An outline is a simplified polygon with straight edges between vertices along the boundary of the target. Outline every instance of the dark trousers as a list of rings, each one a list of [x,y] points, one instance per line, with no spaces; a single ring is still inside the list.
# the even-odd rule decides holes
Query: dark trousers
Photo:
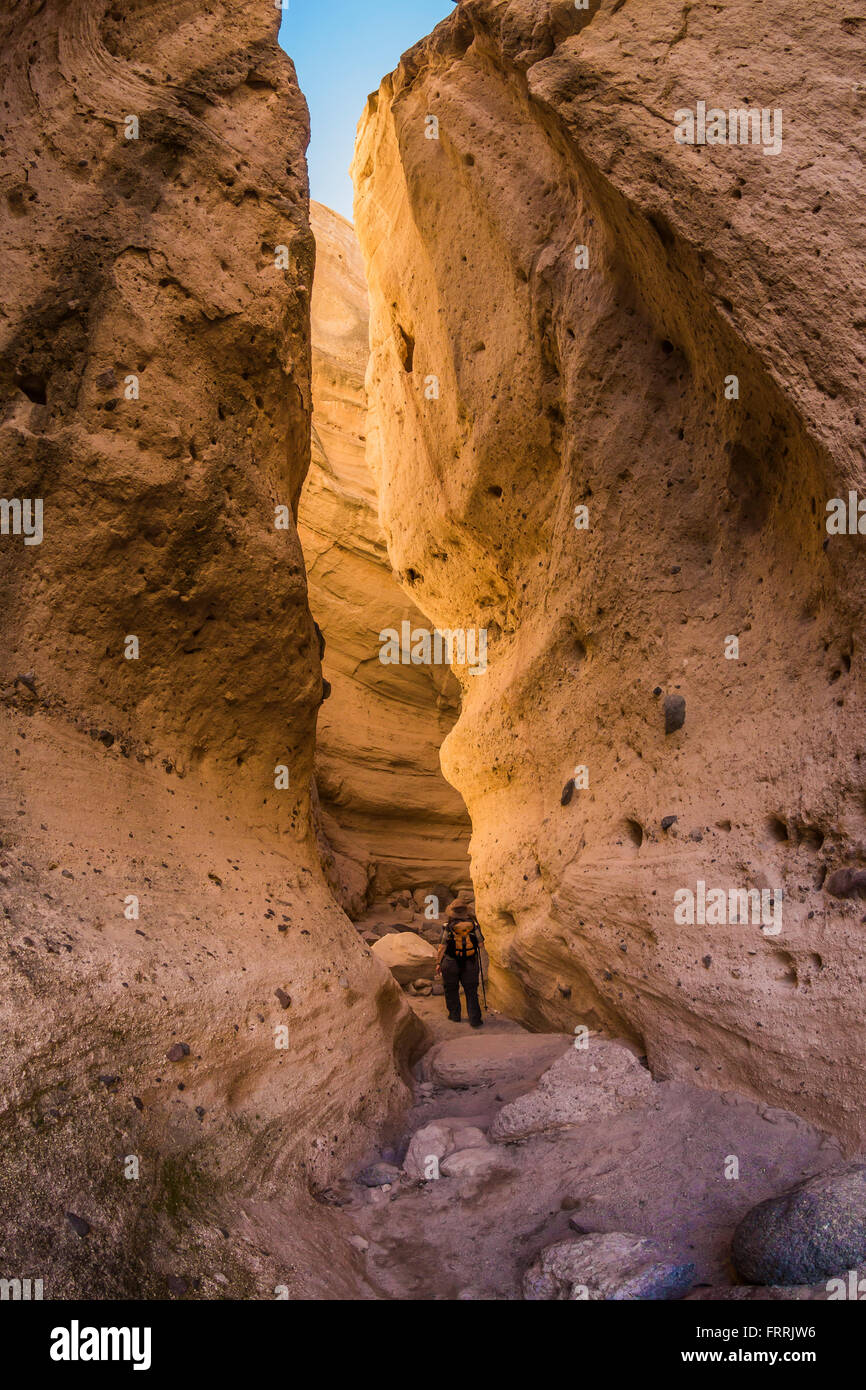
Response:
[[[461,1013],[460,987],[462,986],[466,999],[467,1013],[470,1024],[481,1020],[481,1011],[478,999],[479,969],[478,954],[462,960],[447,955],[443,958],[441,968],[446,1002],[449,1015],[459,1020]]]

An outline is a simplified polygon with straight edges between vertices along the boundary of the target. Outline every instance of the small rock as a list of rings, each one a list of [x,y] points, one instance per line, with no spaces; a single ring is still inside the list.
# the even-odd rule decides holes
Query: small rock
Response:
[[[369,1250],[369,1243],[364,1237],[359,1234],[354,1234],[348,1238],[348,1244],[358,1251],[363,1254]]]
[[[826,880],[825,888],[831,895],[842,898],[855,897],[861,899],[866,897],[866,870],[856,870],[849,868],[834,871]]]
[[[561,794],[560,804],[563,806],[567,806],[570,802],[572,798],[574,790],[574,783],[573,779],[565,784]]]
[[[399,1180],[401,1170],[395,1165],[384,1161],[375,1163],[362,1170],[357,1176],[356,1181],[363,1186],[371,1188],[382,1187],[392,1184]]]
[[[105,1074],[107,1075],[100,1075],[98,1079],[107,1089],[113,1086],[118,1082],[119,1078],[115,1075]]]
[[[166,1054],[166,1058],[171,1062],[178,1062],[190,1054],[190,1046],[184,1042],[179,1042],[172,1045]]]
[[[677,822],[678,818],[676,815],[669,815],[662,818],[661,823],[661,830],[666,831]]]
[[[72,1212],[66,1212],[66,1218],[74,1232],[80,1237],[85,1237],[90,1233],[91,1227],[89,1223],[84,1219]]]
[[[291,997],[283,989],[278,987],[275,991],[275,997],[277,998],[283,1009],[289,1008],[291,1004]]]
[[[683,1298],[694,1282],[695,1265],[668,1246],[654,1240],[627,1233],[590,1234],[557,1242],[545,1248],[527,1269],[523,1281],[523,1297],[530,1301],[588,1301],[670,1300]]]
[[[180,1296],[184,1295],[187,1291],[188,1286],[186,1282],[182,1277],[175,1275],[170,1275],[167,1279],[167,1284],[170,1292],[175,1295]]]
[[[665,734],[669,735],[681,729],[685,723],[686,705],[684,697],[680,695],[674,694],[665,696],[663,704],[665,723]]]

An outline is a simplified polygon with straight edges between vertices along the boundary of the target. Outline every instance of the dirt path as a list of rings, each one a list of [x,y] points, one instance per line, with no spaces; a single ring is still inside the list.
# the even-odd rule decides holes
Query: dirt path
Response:
[[[417,1068],[416,1097],[399,1150],[370,1156],[370,1163],[386,1159],[394,1166],[377,1174],[387,1185],[367,1187],[355,1177],[340,1214],[377,1296],[389,1299],[521,1299],[523,1272],[542,1248],[582,1232],[627,1232],[671,1242],[695,1265],[694,1291],[735,1282],[728,1261],[731,1233],[748,1208],[809,1175],[836,1165],[844,1158],[837,1143],[795,1116],[735,1095],[710,1092],[679,1083],[653,1080],[632,1051],[593,1036],[582,1053],[568,1036],[530,1034],[509,1020],[489,1013],[483,1031],[447,1022],[441,998],[412,1001],[431,1031],[434,1043]],[[448,1141],[462,1152],[455,1164],[448,1164]],[[477,1151],[466,1160],[467,1145]]]

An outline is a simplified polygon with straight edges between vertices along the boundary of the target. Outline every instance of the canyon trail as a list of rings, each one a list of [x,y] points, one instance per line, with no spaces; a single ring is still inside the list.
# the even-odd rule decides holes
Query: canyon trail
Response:
[[[866,764],[863,737],[866,590],[859,533],[826,526],[829,504],[863,495],[864,276],[862,19],[825,0],[700,5],[661,0],[465,0],[384,79],[361,114],[354,165],[356,228],[308,197],[309,112],[268,0],[9,0],[0,6],[0,254],[5,272],[0,324],[0,763],[0,1277],[39,1280],[46,1299],[529,1299],[596,1296],[829,1298],[810,1246],[833,1274],[866,1260],[866,1108]],[[489,947],[491,1015],[478,1036],[448,1023],[430,978],[441,910],[457,895],[473,901]],[[783,111],[767,145],[703,140],[715,108]],[[474,665],[436,663],[436,631],[473,638]],[[676,139],[677,112],[694,109],[693,144]]]

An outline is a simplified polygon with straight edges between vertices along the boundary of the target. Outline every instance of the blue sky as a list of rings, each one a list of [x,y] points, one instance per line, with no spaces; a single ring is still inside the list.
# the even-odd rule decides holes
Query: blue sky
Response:
[[[382,77],[395,67],[402,53],[430,31],[455,8],[451,0],[289,0],[289,8],[283,12],[279,43],[295,62],[299,80],[310,109],[312,136],[308,155],[312,197],[352,219],[352,186],[347,170],[352,157],[356,126],[369,93],[377,88]]]

